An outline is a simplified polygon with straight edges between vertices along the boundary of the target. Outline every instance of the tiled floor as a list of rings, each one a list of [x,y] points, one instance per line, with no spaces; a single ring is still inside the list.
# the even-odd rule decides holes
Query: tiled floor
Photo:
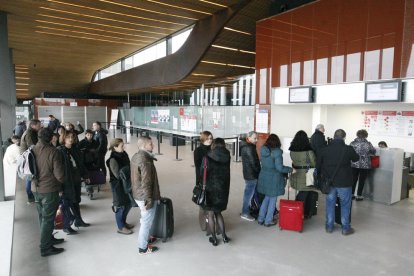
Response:
[[[198,226],[198,207],[193,204],[190,199],[194,181],[193,156],[189,145],[179,147],[179,156],[183,161],[175,161],[175,147],[170,147],[165,137],[161,148],[161,152],[156,163],[162,195],[173,199],[175,227],[173,238],[165,243],[159,243],[160,251],[155,254],[143,256],[138,255],[137,244],[137,234],[139,227],[139,211],[135,208],[129,213],[128,222],[137,225],[134,234],[127,236],[117,234],[114,217],[111,208],[111,195],[107,184],[94,200],[89,199],[83,194],[81,206],[84,221],[91,223],[91,227],[80,229],[78,235],[68,236],[61,232],[56,235],[65,238],[63,245],[65,252],[59,255],[43,258],[37,256],[38,232],[35,209],[27,206],[16,206],[15,226],[20,229],[24,223],[19,218],[19,210],[25,210],[23,214],[31,214],[31,224],[26,221],[26,232],[20,231],[15,232],[14,241],[19,240],[15,245],[23,248],[16,248],[13,257],[13,275],[40,275],[32,273],[35,267],[42,266],[53,275],[187,275],[353,275],[414,275],[414,200],[411,198],[389,206],[368,201],[354,202],[352,213],[352,224],[356,231],[354,235],[343,237],[338,227],[331,235],[324,232],[324,196],[320,195],[318,215],[305,222],[303,233],[280,231],[278,227],[265,228],[254,222],[248,222],[240,219],[241,200],[244,186],[241,163],[231,162],[231,189],[228,210],[223,213],[231,243],[213,247]],[[130,157],[136,152],[136,137],[133,142],[126,147]],[[41,275],[48,272],[42,269]]]

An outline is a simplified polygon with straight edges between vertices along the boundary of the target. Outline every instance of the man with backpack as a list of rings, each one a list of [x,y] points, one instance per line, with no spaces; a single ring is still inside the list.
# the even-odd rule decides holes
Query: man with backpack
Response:
[[[59,204],[60,197],[59,194],[62,190],[62,186],[65,179],[64,163],[62,154],[54,147],[49,143],[52,139],[53,133],[49,128],[43,128],[38,132],[39,141],[33,149],[33,151],[37,172],[32,181],[31,188],[35,197],[39,216],[40,230],[40,248],[41,256],[45,257],[50,255],[59,254],[65,250],[62,248],[57,248],[53,246],[64,241],[63,239],[57,239],[53,237],[54,221]]]
[[[28,129],[24,132],[21,138],[20,145],[20,153],[22,153],[27,150],[30,146],[35,145],[38,141],[38,132],[41,128],[41,124],[40,120],[35,119],[31,119],[33,120],[30,120]],[[28,198],[28,202],[26,203],[31,204],[35,202],[34,197],[32,192],[31,191],[31,180],[30,178],[26,178],[26,191]]]

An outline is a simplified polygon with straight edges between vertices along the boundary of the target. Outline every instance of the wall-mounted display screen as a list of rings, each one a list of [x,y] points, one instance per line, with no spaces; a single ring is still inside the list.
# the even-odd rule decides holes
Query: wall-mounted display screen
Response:
[[[401,80],[392,80],[394,81],[374,82],[366,83],[365,88],[365,102],[398,102],[402,101],[402,84]]]
[[[308,86],[309,87],[293,87],[289,88],[289,103],[311,103],[313,102],[313,98],[312,87]]]

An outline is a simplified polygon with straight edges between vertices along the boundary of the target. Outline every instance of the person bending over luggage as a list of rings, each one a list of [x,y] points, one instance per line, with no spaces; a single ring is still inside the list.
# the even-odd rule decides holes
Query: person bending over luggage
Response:
[[[305,131],[301,130],[295,134],[294,139],[293,139],[289,148],[290,154],[292,161],[292,167],[296,170],[290,177],[290,184],[295,190],[300,191],[310,191],[314,190],[314,188],[306,186],[306,173],[309,168],[315,168],[316,162],[316,158],[310,144],[309,139]]]
[[[335,132],[333,141],[326,147],[321,150],[320,155],[317,156],[317,171],[331,178],[332,184],[330,191],[326,196],[326,220],[325,229],[327,233],[332,233],[334,229],[335,215],[335,206],[338,196],[340,201],[341,211],[342,235],[349,235],[354,233],[354,229],[350,225],[351,198],[352,192],[352,174],[351,161],[356,162],[359,158],[353,147],[345,145],[345,140],[346,134],[344,130],[338,128]]]
[[[257,191],[265,196],[260,208],[258,219],[258,223],[268,227],[276,225],[276,223],[273,219],[277,201],[277,197],[285,194],[285,190],[286,182],[284,174],[291,173],[293,168],[283,165],[283,153],[281,149],[281,143],[279,137],[275,134],[270,134],[265,143],[261,149],[261,163],[262,167],[259,175],[258,182]]]
[[[362,192],[364,187],[365,181],[371,168],[371,159],[370,157],[376,153],[376,150],[371,143],[367,140],[368,134],[366,130],[362,129],[357,131],[357,138],[353,142],[349,143],[360,157],[358,161],[351,164],[353,176],[352,199],[355,199],[354,192],[355,194],[356,187],[358,182],[358,187],[356,199],[358,202],[363,200]]]
[[[124,150],[124,144],[123,140],[119,138],[114,138],[110,143],[109,149],[111,152],[109,159],[106,162],[110,175],[110,180],[111,188],[113,196],[113,211],[115,214],[116,223],[118,228],[118,233],[127,235],[132,233],[131,229],[135,226],[127,223],[126,224],[126,219],[129,212],[131,208],[130,200],[128,196],[128,192],[124,188],[122,180],[120,177],[120,172],[125,166],[130,172],[130,160],[128,154]]]
[[[208,227],[212,235],[209,239],[209,241],[213,246],[217,246],[218,242],[216,234],[216,221],[218,225],[223,238],[223,243],[227,243],[231,240],[226,235],[224,219],[221,213],[222,211],[226,210],[229,196],[230,180],[230,162],[231,158],[229,152],[226,148],[224,139],[220,138],[216,138],[212,143],[211,150],[207,155],[207,167],[206,190],[206,203],[203,207],[204,210],[208,212]]]
[[[194,164],[196,176],[195,181],[196,179],[196,184],[202,180],[203,175],[201,174],[200,173],[203,159],[211,149],[211,145],[213,140],[213,136],[211,132],[209,131],[204,131],[200,133],[200,146],[195,149],[193,154],[194,156]],[[200,227],[202,231],[206,231],[207,229],[207,224],[206,219],[208,220],[207,214],[200,206],[199,209],[199,221]]]
[[[86,183],[89,183],[89,179],[87,171],[83,164],[80,152],[73,144],[75,135],[73,132],[66,131],[62,138],[64,144],[58,147],[63,155],[65,171],[65,179],[63,187],[63,192],[62,199],[64,207],[64,227],[63,231],[69,235],[74,234],[78,232],[71,228],[71,224],[74,222],[75,227],[87,227],[91,225],[84,222],[81,216],[79,204],[81,200],[81,176],[84,178]]]
[[[138,152],[134,154],[131,160],[131,180],[133,196],[141,211],[140,227],[138,237],[139,254],[149,254],[158,250],[158,247],[151,244],[157,240],[149,237],[149,233],[153,223],[157,207],[161,198],[156,168],[154,167],[154,160],[157,160],[152,152],[153,150],[153,143],[150,137],[140,137],[137,142],[138,148]]]
[[[242,160],[243,170],[243,177],[245,181],[245,186],[243,200],[241,218],[249,221],[253,221],[256,219],[250,215],[250,206],[251,200],[255,192],[257,184],[257,180],[260,172],[261,167],[259,158],[257,152],[256,148],[257,138],[257,132],[251,131],[245,141],[240,141],[240,148]]]

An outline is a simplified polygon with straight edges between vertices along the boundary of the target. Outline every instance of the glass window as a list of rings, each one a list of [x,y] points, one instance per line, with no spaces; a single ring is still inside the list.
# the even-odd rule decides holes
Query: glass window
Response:
[[[192,30],[192,28],[191,28],[177,35],[173,36],[171,40],[172,46],[172,53],[174,53],[181,48],[182,45],[184,44]]]
[[[288,66],[286,65],[281,65],[280,68],[280,87],[285,87],[289,84],[287,82],[288,74]]]
[[[133,67],[136,67],[141,65],[166,56],[166,42],[165,40],[152,46],[137,53],[133,56],[132,55],[133,61]]]
[[[134,57],[127,57],[129,58],[125,58],[124,62],[125,70],[126,70],[130,69],[134,67],[133,58]]]
[[[383,49],[382,65],[381,70],[381,78],[384,79],[389,79],[393,77],[393,73],[394,53],[394,47],[390,48]]]
[[[300,84],[300,77],[301,63],[299,62],[295,62],[297,63],[292,63],[292,70],[291,74],[292,78],[292,86],[299,86]]]
[[[342,55],[340,56],[336,56],[332,57],[331,62],[331,83],[339,83],[344,81],[343,78],[344,60],[344,56]]]
[[[325,84],[327,83],[328,69],[328,59],[326,58],[322,58],[317,60],[317,78],[316,82],[319,84]]]
[[[101,79],[103,79],[107,77],[111,76],[120,72],[121,72],[121,63],[120,61],[116,63],[115,63],[108,67],[101,70]]]
[[[347,57],[346,79],[347,82],[359,81],[360,79],[360,72],[361,64],[360,66],[361,60],[361,54],[359,51],[358,53],[348,54]]]
[[[369,51],[365,52],[364,69],[364,80],[378,80],[379,76],[379,72],[380,54],[380,50],[372,50],[374,51]]]
[[[314,61],[312,60],[307,60],[309,61],[305,61],[303,67],[304,65],[303,76],[303,84],[305,85],[309,85],[313,84],[314,74]]]

